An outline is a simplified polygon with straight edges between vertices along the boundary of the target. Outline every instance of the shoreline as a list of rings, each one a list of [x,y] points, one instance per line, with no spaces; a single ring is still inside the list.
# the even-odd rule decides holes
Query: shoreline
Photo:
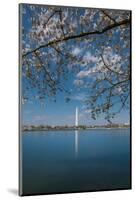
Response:
[[[118,129],[116,130],[121,129],[129,129],[132,127],[110,127],[112,128],[104,127],[97,127],[93,128],[84,128],[86,129],[79,128],[75,128],[63,129],[65,128],[61,129],[52,129],[54,128],[50,129],[39,129],[35,130],[37,129],[33,130],[35,129],[31,130],[23,130],[20,132],[30,132],[43,131],[47,132],[48,131],[57,131],[55,132],[60,131],[80,131],[95,130],[105,130],[103,129],[108,130],[113,130]]]

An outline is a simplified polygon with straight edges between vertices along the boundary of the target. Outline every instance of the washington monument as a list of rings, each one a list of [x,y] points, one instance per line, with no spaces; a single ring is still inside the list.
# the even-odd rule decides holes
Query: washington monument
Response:
[[[76,111],[75,120],[75,126],[78,126],[78,107],[76,107]]]

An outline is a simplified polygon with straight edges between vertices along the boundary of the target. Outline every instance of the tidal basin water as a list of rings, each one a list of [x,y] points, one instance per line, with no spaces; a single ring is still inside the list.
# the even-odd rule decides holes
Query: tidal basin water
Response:
[[[23,194],[34,194],[68,192],[90,191],[97,190],[122,189],[130,189],[130,129],[91,129],[91,130],[65,131],[34,131],[22,133],[22,156],[23,164],[22,168]]]

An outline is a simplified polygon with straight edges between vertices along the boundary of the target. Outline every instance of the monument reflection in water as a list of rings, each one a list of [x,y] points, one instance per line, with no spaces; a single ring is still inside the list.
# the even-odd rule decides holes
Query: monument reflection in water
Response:
[[[77,158],[78,150],[78,130],[75,130],[75,155]]]
[[[78,151],[78,130],[75,130],[75,154],[77,157]],[[78,127],[79,118],[78,111],[78,107],[76,107],[76,111],[75,120],[75,126]]]

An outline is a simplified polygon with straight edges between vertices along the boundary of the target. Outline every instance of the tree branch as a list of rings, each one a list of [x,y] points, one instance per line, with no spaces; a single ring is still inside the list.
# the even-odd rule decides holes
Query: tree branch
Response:
[[[106,16],[112,21],[115,23],[118,23],[114,20],[116,19],[114,19],[109,15],[107,15],[109,14],[104,11],[106,10],[101,10],[102,13]]]
[[[77,35],[67,36],[63,38],[51,41],[50,41],[47,43],[43,45],[41,45],[38,47],[23,54],[22,57],[25,57],[32,53],[36,52],[37,51],[42,48],[48,47],[48,46],[56,44],[61,42],[70,40],[75,39],[82,37],[88,36],[91,35],[102,34],[106,32],[107,31],[120,26],[123,25],[131,24],[130,23],[130,19],[126,19],[124,20],[123,20],[119,22],[117,22],[108,26],[104,28],[100,31],[99,30],[90,32],[81,33]]]
[[[35,52],[34,51],[35,55],[39,61],[42,67],[49,79],[49,80],[54,87],[55,83],[55,82],[52,78],[50,74],[45,67],[39,55]],[[52,87],[51,84],[50,87]]]
[[[59,12],[60,11],[55,10],[49,17],[45,23],[44,22],[43,26],[45,29],[49,21],[55,14]]]
[[[121,73],[109,67],[111,66],[107,65],[104,59],[102,54],[101,53],[101,57],[105,67],[110,71],[118,75],[127,75],[125,73]]]

